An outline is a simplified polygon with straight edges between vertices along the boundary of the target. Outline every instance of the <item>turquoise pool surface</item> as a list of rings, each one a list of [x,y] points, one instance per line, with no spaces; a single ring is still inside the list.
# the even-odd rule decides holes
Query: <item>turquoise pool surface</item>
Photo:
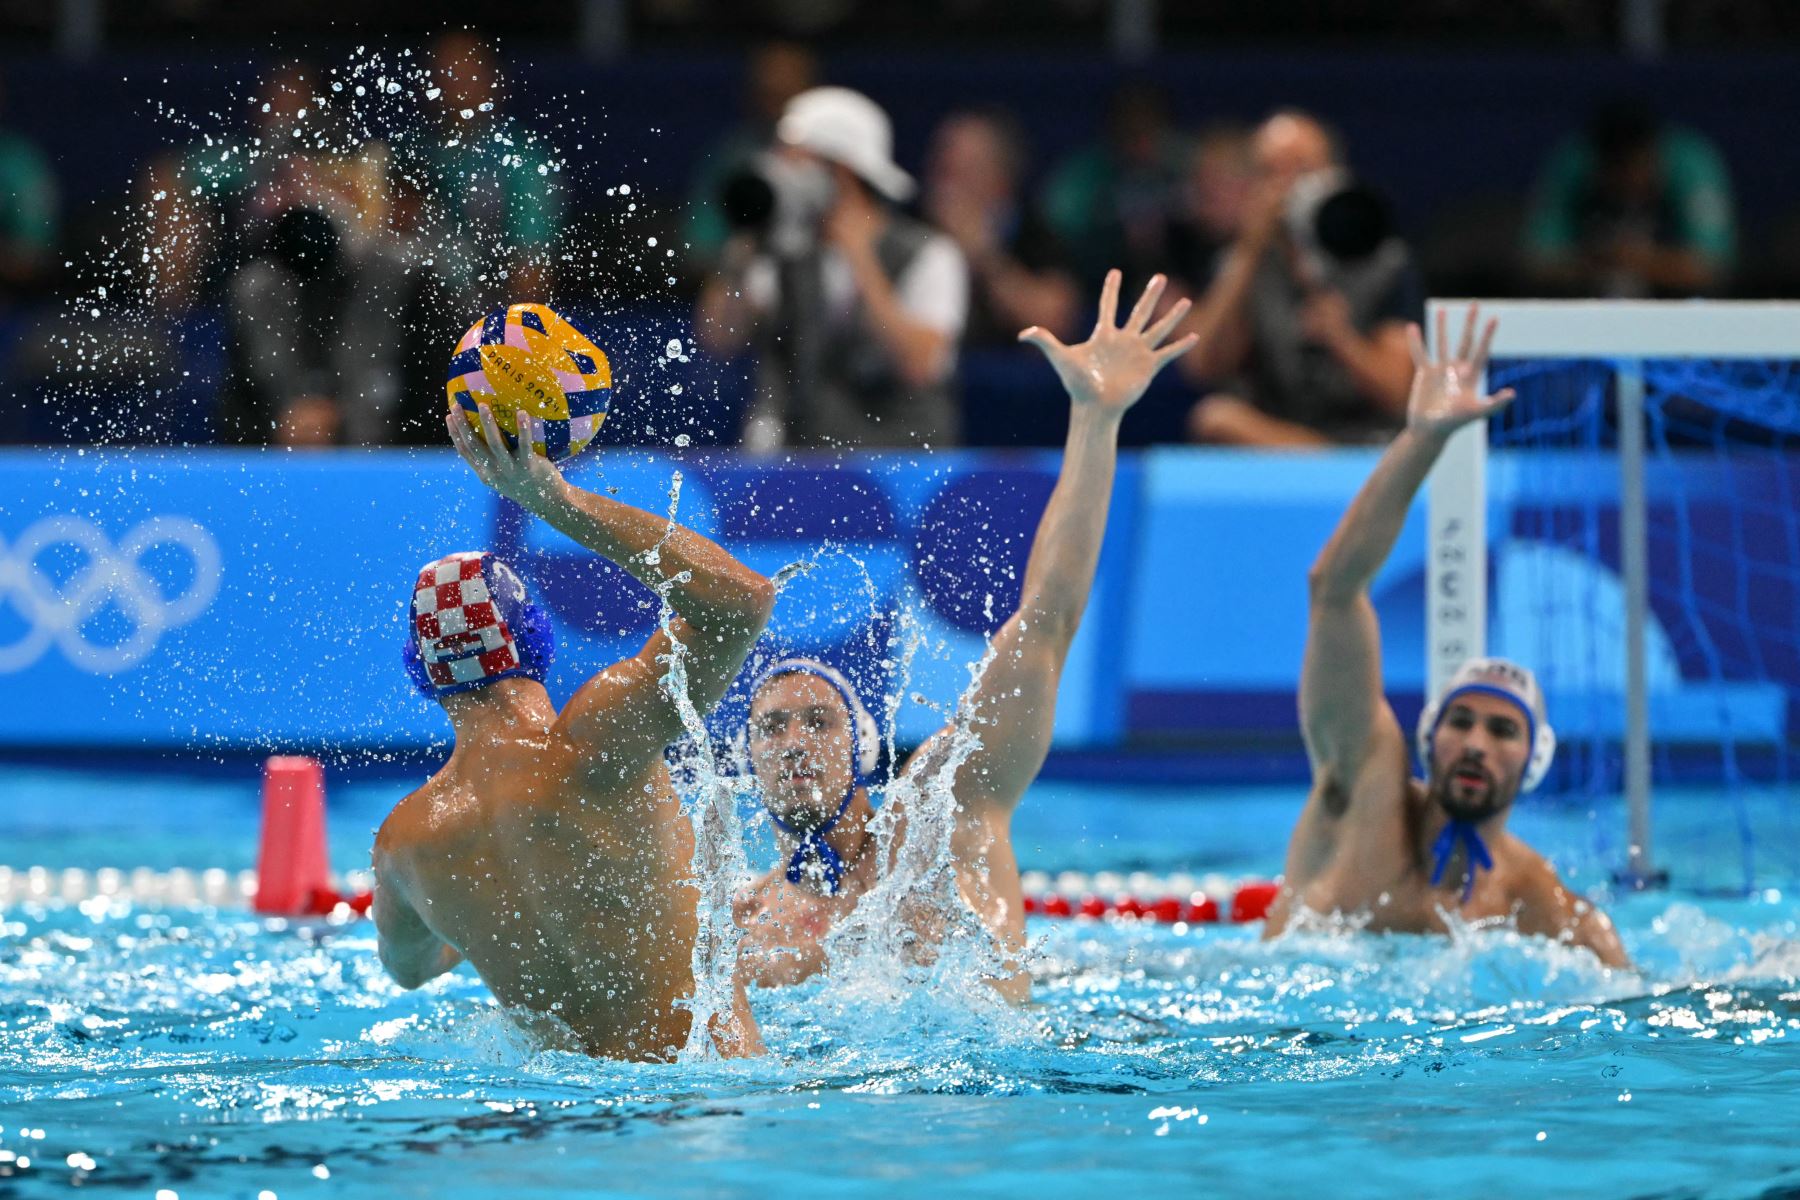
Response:
[[[1783,1196],[1800,1193],[1800,897],[1789,874],[1794,796],[1770,791],[1749,802],[1697,790],[1660,796],[1657,837],[1675,884],[1666,892],[1611,897],[1605,883],[1621,852],[1617,802],[1525,801],[1514,826],[1611,907],[1640,970],[1608,973],[1583,954],[1491,927],[1440,938],[1317,933],[1261,943],[1254,928],[1033,921],[1034,1004],[1015,1011],[941,967],[861,971],[754,998],[772,1053],[756,1062],[626,1066],[536,1050],[514,1031],[467,969],[410,994],[384,979],[367,924],[294,928],[223,910],[140,910],[114,901],[0,912],[0,1196],[41,1197],[80,1191],[148,1197],[498,1196],[1293,1195]],[[251,867],[258,809],[254,779],[0,768],[0,866]],[[1299,798],[1292,790],[1040,784],[1019,811],[1015,838],[1028,868],[1275,872]],[[334,782],[331,839],[341,868],[365,862],[369,833],[404,782]]]

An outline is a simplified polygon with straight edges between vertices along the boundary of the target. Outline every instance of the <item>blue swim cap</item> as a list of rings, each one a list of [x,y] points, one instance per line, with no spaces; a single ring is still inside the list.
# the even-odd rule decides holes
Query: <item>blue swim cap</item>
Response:
[[[752,700],[770,681],[788,674],[806,674],[823,680],[839,694],[849,712],[852,744],[852,779],[834,814],[820,826],[801,834],[784,822],[764,800],[765,810],[776,827],[799,840],[785,872],[788,882],[799,885],[810,866],[824,877],[829,893],[837,892],[846,866],[825,837],[843,817],[857,790],[865,785],[878,766],[880,750],[880,728],[846,676],[826,663],[806,657],[792,657],[776,662],[755,679],[750,692]]]

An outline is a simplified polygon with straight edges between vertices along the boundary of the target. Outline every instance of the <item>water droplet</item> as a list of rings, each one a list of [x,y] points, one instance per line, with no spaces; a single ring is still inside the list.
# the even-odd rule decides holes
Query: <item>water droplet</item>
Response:
[[[475,114],[473,109],[465,108],[460,110],[459,114],[460,118],[467,120],[472,118]]]
[[[627,184],[622,184],[618,186],[620,195],[631,195],[631,187]]]
[[[677,359],[681,357],[683,353],[683,346],[680,338],[670,338],[665,347],[665,353],[668,358]]]
[[[425,95],[428,100],[435,100],[439,98],[441,94],[441,89],[437,87],[431,87],[426,90]]]
[[[676,436],[673,443],[678,447],[683,448],[688,447],[691,443],[691,439],[690,435],[684,433]],[[676,391],[680,390],[677,387]]]

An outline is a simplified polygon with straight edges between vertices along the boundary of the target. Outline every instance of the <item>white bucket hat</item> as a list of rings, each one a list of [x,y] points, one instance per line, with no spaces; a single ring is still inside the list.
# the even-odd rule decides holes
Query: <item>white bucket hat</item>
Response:
[[[914,178],[892,161],[892,130],[888,116],[876,103],[857,91],[840,87],[814,87],[789,100],[777,125],[777,137],[782,143],[806,149],[848,168],[882,194],[897,203],[909,199],[916,190]]]

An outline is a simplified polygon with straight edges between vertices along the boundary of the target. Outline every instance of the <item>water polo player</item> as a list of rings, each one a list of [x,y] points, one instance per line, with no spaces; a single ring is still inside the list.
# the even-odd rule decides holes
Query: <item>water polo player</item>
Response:
[[[781,862],[740,900],[736,916],[747,932],[740,954],[741,972],[762,987],[795,983],[824,969],[824,937],[877,885],[884,867],[904,853],[921,817],[906,806],[917,787],[948,786],[955,797],[947,841],[961,899],[1000,945],[996,984],[1010,998],[1026,999],[1030,987],[1015,958],[1024,946],[1024,910],[1010,827],[1012,814],[1048,754],[1060,674],[1089,596],[1107,521],[1121,419],[1161,368],[1193,346],[1193,335],[1162,345],[1189,309],[1183,300],[1150,325],[1164,280],[1153,280],[1123,326],[1115,326],[1121,274],[1108,275],[1093,336],[1085,343],[1069,347],[1037,327],[1019,335],[1048,356],[1070,397],[1070,422],[1062,467],[1032,544],[1018,609],[996,634],[983,669],[962,697],[955,718],[911,755],[898,775],[909,784],[890,795],[891,831],[878,845],[868,787],[877,756],[877,725],[846,677],[826,664],[799,658],[777,663],[754,684],[747,742],[756,781],[780,837]],[[901,913],[921,949],[947,935],[942,910]]]
[[[690,698],[700,712],[711,709],[737,674],[773,608],[774,586],[707,540],[665,519],[574,487],[530,443],[545,441],[541,428],[509,450],[486,406],[479,412],[485,443],[454,413],[448,426],[461,454],[485,484],[666,597],[675,614],[638,654],[595,675],[558,712],[541,681],[549,664],[550,640],[517,575],[490,554],[453,554],[424,567],[411,594],[408,668],[421,690],[441,703],[455,730],[454,751],[442,770],[398,805],[379,831],[374,852],[376,918],[382,962],[401,985],[413,988],[467,959],[514,1017],[552,1041],[596,1055],[639,1060],[671,1058],[689,1039],[698,899],[692,877],[693,837],[664,766],[663,751],[685,731],[675,699],[663,685],[672,654],[681,654]],[[740,988],[734,1011],[713,1021],[713,1037],[724,1054],[753,1053],[761,1048]]]
[[[1513,918],[1519,930],[1584,945],[1609,966],[1627,965],[1624,950],[1607,916],[1567,889],[1548,862],[1505,829],[1513,800],[1542,781],[1556,747],[1541,692],[1530,671],[1499,659],[1472,659],[1425,709],[1415,738],[1426,780],[1413,778],[1406,739],[1383,693],[1378,626],[1368,587],[1396,542],[1415,495],[1452,432],[1497,410],[1511,399],[1510,390],[1484,398],[1479,389],[1496,322],[1489,321],[1476,348],[1477,311],[1471,306],[1457,355],[1450,359],[1441,315],[1437,332],[1438,362],[1428,359],[1416,325],[1409,333],[1416,366],[1405,430],[1394,440],[1312,568],[1310,619],[1299,696],[1302,729],[1313,770],[1313,789],[1290,841],[1284,884],[1265,925],[1265,937],[1281,933],[1301,912],[1353,914],[1372,930],[1445,931],[1449,918]]]

